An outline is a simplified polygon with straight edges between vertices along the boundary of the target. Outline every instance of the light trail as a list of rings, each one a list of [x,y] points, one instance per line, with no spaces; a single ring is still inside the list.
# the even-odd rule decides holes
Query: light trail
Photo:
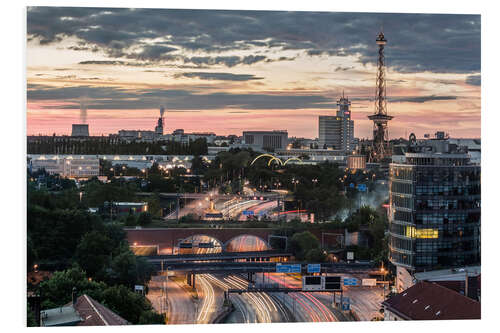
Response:
[[[303,309],[308,313],[312,321],[336,321],[336,318],[328,307],[326,306],[314,296],[309,293],[305,292],[301,292],[296,295],[290,294],[290,297],[294,298],[298,303],[302,305]],[[297,283],[290,283],[276,277],[268,273],[264,273],[268,278],[288,288],[297,287]],[[320,316],[318,315],[318,311],[322,315]]]
[[[198,282],[203,292],[203,299],[201,308],[198,313],[197,322],[202,324],[209,323],[209,314],[213,313],[216,309],[215,302],[214,290],[211,284],[207,280],[203,274],[198,275]]]

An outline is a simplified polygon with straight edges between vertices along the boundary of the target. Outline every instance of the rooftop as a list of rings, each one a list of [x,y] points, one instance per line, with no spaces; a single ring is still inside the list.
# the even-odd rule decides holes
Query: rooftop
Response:
[[[448,320],[471,319],[481,319],[481,307],[480,303],[457,292],[435,283],[429,282],[418,282],[418,283],[404,291],[385,300],[382,304],[386,307],[386,311],[390,311],[407,320]]]
[[[128,325],[129,323],[124,319],[112,311],[89,296],[85,294],[77,298],[75,305],[69,303],[62,307],[41,311],[41,317],[42,321],[41,326],[98,326],[121,325]]]

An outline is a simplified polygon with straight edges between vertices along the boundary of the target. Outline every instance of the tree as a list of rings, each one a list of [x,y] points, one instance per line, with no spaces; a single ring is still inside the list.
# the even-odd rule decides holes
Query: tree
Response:
[[[153,311],[143,311],[139,319],[138,324],[141,325],[163,324],[165,324],[165,319],[163,315],[155,312]]]
[[[318,248],[314,248],[309,250],[308,250],[305,256],[306,261],[311,262],[323,262],[325,261],[327,257],[326,253],[322,249]]]
[[[114,284],[122,284],[131,287],[136,284],[137,278],[137,264],[135,255],[130,251],[127,246],[127,249],[114,257],[111,263],[111,272],[107,274],[108,280]]]
[[[318,240],[312,233],[308,231],[303,232],[294,234],[291,239],[290,246],[292,252],[297,259],[301,260],[305,258],[309,250],[313,249],[317,249],[321,246]]]
[[[50,279],[40,283],[40,290],[43,301],[41,305],[42,309],[52,308],[62,306],[72,301],[71,300],[73,288],[76,288],[78,295],[87,294],[94,298],[98,299],[98,295],[107,287],[103,282],[98,282],[89,280],[84,272],[79,267],[75,266],[67,270],[55,272]]]
[[[146,226],[152,223],[152,217],[150,213],[148,212],[141,212],[137,220],[137,224],[141,226]]]
[[[112,250],[113,250],[111,240],[105,235],[97,231],[93,231],[84,235],[77,247],[75,255],[76,261],[88,275],[95,278],[98,277],[103,278],[105,269],[109,266]]]
[[[123,285],[117,285],[105,289],[102,293],[101,299],[104,304],[124,318],[134,324],[138,324],[143,312],[150,311],[152,307],[148,300],[143,295],[133,292]]]
[[[125,220],[125,225],[128,226],[136,226],[137,224],[137,220],[136,216],[132,213],[129,213]]]

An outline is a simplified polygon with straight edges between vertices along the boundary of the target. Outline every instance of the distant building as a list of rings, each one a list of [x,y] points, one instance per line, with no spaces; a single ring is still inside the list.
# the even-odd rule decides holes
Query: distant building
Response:
[[[88,137],[89,135],[89,131],[88,124],[72,124],[72,132],[71,136],[74,137]]]
[[[260,149],[285,149],[288,145],[288,132],[285,130],[275,130],[271,131],[243,131],[243,140],[246,145]]]
[[[481,303],[448,288],[442,286],[436,283],[426,282],[418,282],[418,283],[404,291],[389,298],[382,303],[384,311],[384,320],[390,321],[403,320],[450,320],[473,319],[481,319]]]
[[[99,176],[99,159],[86,157],[86,158],[75,156],[73,159],[73,156],[63,157],[55,156],[48,158],[42,155],[31,159],[31,167],[33,171],[44,169],[50,174],[58,174],[63,177],[72,178],[87,178]]]
[[[104,326],[125,325],[129,325],[129,322],[118,315],[105,306],[95,300],[89,296],[85,294],[77,298],[74,298],[73,302],[61,307],[40,311],[40,317],[41,321],[40,326],[44,327],[67,326]]]
[[[398,269],[402,268],[414,272],[432,269],[476,264],[480,262],[481,189],[481,174],[480,165],[471,163],[467,148],[451,144],[445,139],[438,140],[433,139],[413,143],[408,146],[403,158],[397,163],[390,163],[389,195],[390,203],[389,226],[389,259]]]
[[[213,144],[216,138],[216,134],[212,132],[201,132],[185,133],[184,129],[176,129],[170,134],[164,135],[161,139],[168,141],[180,142],[186,144],[190,142],[190,141],[194,141],[201,138],[206,140],[208,144]]]
[[[146,202],[113,202],[113,206],[116,214],[121,215],[136,214],[149,211],[148,210],[148,203]]]
[[[350,108],[351,102],[343,96],[336,102],[339,107],[336,116],[319,116],[319,148],[327,147],[327,148],[331,147],[335,150],[342,150],[348,153],[354,150],[356,145],[354,138],[354,122],[351,118],[351,112]]]
[[[347,168],[352,169],[365,169],[366,167],[366,156],[362,155],[347,155]]]

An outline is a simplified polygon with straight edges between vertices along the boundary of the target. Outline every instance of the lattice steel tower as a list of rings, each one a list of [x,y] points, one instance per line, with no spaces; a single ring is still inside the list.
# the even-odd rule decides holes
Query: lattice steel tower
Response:
[[[387,123],[394,117],[387,114],[386,90],[385,67],[384,47],[387,41],[381,31],[377,37],[376,42],[379,47],[378,54],[378,63],[376,83],[375,110],[374,114],[367,117],[374,122],[373,131],[373,137],[372,150],[370,156],[370,160],[375,161],[380,161],[387,157],[388,157],[388,148],[387,143],[389,139],[388,136],[388,130]]]

